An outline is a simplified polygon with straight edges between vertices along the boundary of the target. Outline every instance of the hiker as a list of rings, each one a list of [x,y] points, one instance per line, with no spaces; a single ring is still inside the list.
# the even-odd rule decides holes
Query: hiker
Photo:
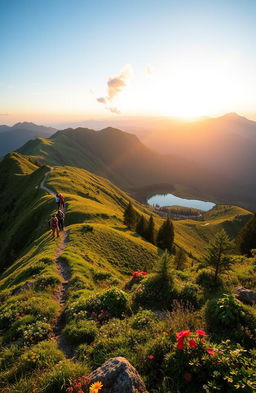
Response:
[[[60,192],[58,195],[60,204],[60,209],[61,207],[63,211],[64,208],[64,198],[62,194]]]
[[[55,197],[55,199],[57,206],[58,210],[60,207],[60,200],[58,192]]]
[[[59,209],[56,215],[56,216],[58,220],[59,230],[62,231],[63,231],[64,227],[64,213],[63,211]]]
[[[52,237],[54,240],[55,236],[55,231],[58,238],[59,236],[59,228],[58,219],[55,214],[53,214],[50,223],[50,228],[52,231]]]

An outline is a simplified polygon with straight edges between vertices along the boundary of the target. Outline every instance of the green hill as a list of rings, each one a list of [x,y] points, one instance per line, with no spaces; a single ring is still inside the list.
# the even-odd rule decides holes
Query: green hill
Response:
[[[18,153],[11,153],[0,164],[0,213],[2,218],[0,232],[1,245],[0,250],[1,269],[0,284],[0,389],[8,393],[24,393],[34,390],[39,393],[64,393],[71,380],[88,373],[110,357],[122,355],[127,357],[143,375],[150,386],[155,387],[148,364],[148,356],[157,352],[156,340],[169,330],[174,338],[175,330],[188,327],[186,318],[190,318],[190,328],[198,328],[204,325],[202,314],[190,310],[190,317],[183,311],[183,319],[177,322],[177,316],[163,321],[152,319],[153,328],[143,326],[143,318],[132,314],[135,309],[135,291],[127,289],[133,272],[139,270],[147,271],[152,278],[161,251],[122,225],[125,205],[131,200],[137,212],[149,218],[151,210],[134,200],[109,181],[83,169],[67,166],[54,166],[51,172],[47,166],[39,167],[31,162],[31,158]],[[200,302],[205,302],[203,292],[195,283],[198,265],[197,260],[203,261],[204,249],[219,229],[224,227],[233,238],[242,226],[251,216],[250,212],[234,206],[218,206],[206,214],[205,221],[182,220],[175,222],[175,244],[190,254],[189,262],[194,261],[194,267],[174,275],[174,295],[186,299],[188,292],[190,300],[201,296]],[[56,209],[54,198],[39,187],[47,173],[46,185],[54,192],[61,191],[66,199],[66,228],[60,239],[52,241],[47,225],[48,218]],[[242,280],[254,280],[249,261],[242,268]],[[163,219],[153,213],[157,229],[161,224]],[[158,295],[152,289],[148,292],[154,297]],[[143,292],[143,286],[137,289]]]
[[[186,188],[188,196],[223,203],[229,203],[247,206],[254,202],[248,196],[244,197],[244,192],[232,181],[207,170],[191,161],[174,155],[164,156],[152,151],[142,144],[136,136],[117,129],[107,128],[97,132],[90,129],[78,128],[59,131],[48,139],[41,138],[30,141],[17,151],[23,154],[34,156],[36,160],[52,165],[68,165],[86,169],[100,176],[106,177],[112,182],[133,195],[141,194],[144,189],[153,188],[161,184],[165,184],[165,191],[183,192]]]

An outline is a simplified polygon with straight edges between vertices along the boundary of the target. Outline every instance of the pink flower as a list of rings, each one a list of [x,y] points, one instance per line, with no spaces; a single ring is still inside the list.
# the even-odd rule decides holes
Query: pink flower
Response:
[[[154,359],[154,355],[149,355],[148,358],[150,359]]]
[[[200,336],[206,337],[204,336],[206,336],[206,332],[203,330],[196,330],[196,333]]]
[[[192,348],[196,348],[197,346],[197,344],[195,340],[192,339],[188,341],[189,346]]]
[[[206,352],[210,355],[214,355],[215,353],[216,352],[212,349],[206,349]]]

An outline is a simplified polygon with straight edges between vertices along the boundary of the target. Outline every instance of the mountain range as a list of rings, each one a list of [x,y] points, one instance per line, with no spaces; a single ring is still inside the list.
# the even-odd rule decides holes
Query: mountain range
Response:
[[[6,125],[0,125],[0,157],[8,153],[17,149],[29,140],[38,137],[43,136],[46,138],[50,137],[57,130],[51,127],[40,126],[30,122],[19,122],[11,127]]]
[[[236,204],[249,207],[253,202],[248,195],[242,192],[236,182],[225,177],[210,170],[206,170],[195,162],[175,155],[165,155],[157,153],[147,147],[134,135],[110,127],[99,131],[81,128],[58,131],[50,138],[37,138],[26,143],[18,152],[26,155],[33,156],[35,160],[54,165],[67,165],[79,167],[93,172],[98,175],[106,177],[115,184],[138,198],[141,195],[145,195],[145,190],[149,189],[154,192],[158,190],[179,192],[190,197],[195,197],[218,202]]]

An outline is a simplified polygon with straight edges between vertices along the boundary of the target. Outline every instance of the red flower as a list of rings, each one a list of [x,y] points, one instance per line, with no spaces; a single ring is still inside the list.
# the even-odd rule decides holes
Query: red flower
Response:
[[[204,336],[206,336],[206,332],[203,330],[196,330],[196,333],[200,336],[206,337]]]
[[[212,349],[206,349],[206,352],[210,355],[214,355],[215,353],[216,352]]]
[[[154,359],[154,355],[149,355],[148,358],[150,359]]]
[[[192,348],[196,348],[197,346],[197,344],[195,340],[192,339],[188,341],[189,346]]]
[[[179,340],[177,345],[177,349],[182,350],[184,349],[184,345],[183,340]]]
[[[183,339],[188,336],[190,336],[191,332],[188,330],[183,330],[179,332],[176,334],[177,341],[178,340]]]
[[[183,376],[184,380],[187,382],[191,382],[192,378],[192,374],[187,372],[185,372]]]

